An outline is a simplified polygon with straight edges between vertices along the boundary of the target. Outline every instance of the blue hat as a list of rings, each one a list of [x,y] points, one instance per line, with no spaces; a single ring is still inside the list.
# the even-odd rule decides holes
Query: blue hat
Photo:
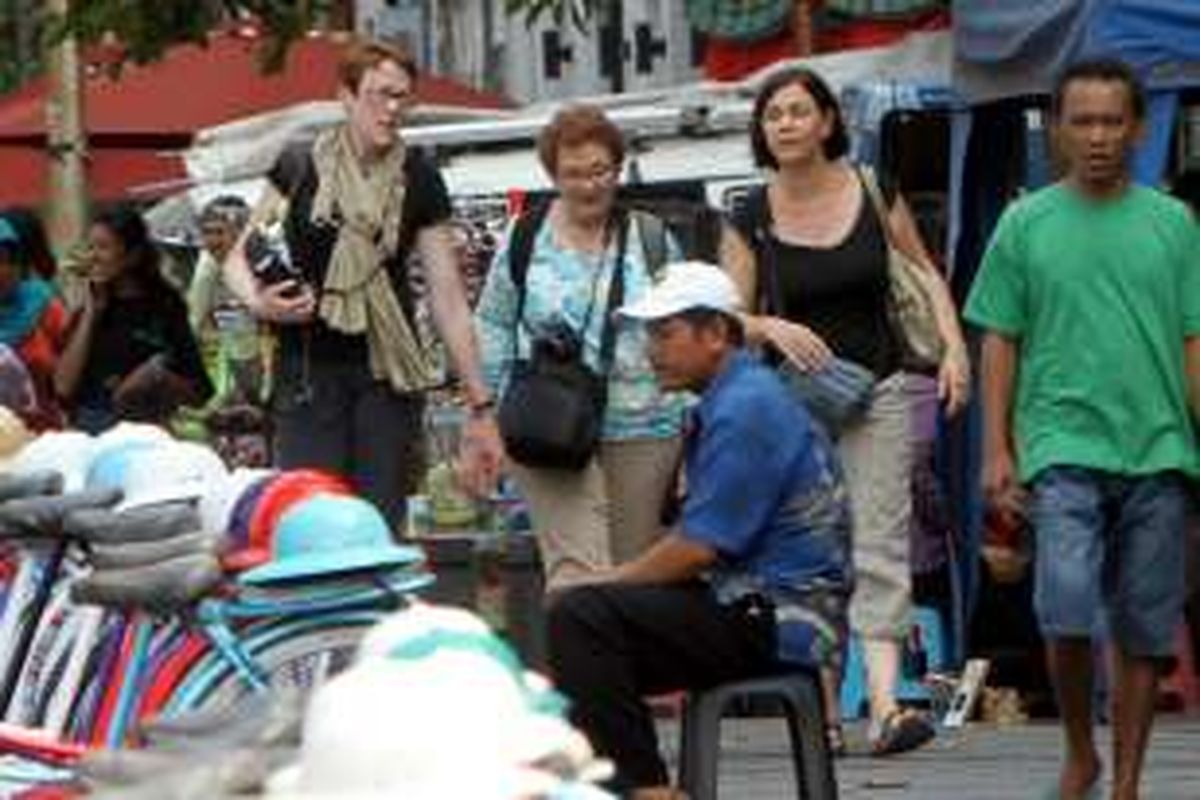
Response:
[[[327,493],[317,493],[297,503],[280,518],[273,535],[271,562],[241,574],[240,581],[247,584],[265,584],[365,570],[375,570],[418,565],[424,561],[423,551],[417,547],[396,545],[382,515],[373,505],[359,497]]]

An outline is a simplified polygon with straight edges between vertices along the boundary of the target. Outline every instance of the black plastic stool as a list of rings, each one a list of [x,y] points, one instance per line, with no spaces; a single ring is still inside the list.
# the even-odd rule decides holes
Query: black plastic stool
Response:
[[[787,721],[799,800],[828,800],[837,798],[837,787],[825,732],[822,694],[817,673],[799,672],[786,675],[722,684],[688,696],[681,725],[679,784],[691,800],[716,800],[717,794],[721,719],[733,703],[761,698],[778,702]]]

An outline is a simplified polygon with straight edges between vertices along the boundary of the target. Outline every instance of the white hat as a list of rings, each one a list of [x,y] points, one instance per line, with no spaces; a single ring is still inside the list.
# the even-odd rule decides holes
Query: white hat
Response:
[[[225,479],[227,472],[222,461],[211,448],[198,443],[172,441],[161,445],[145,447],[132,453],[122,481],[124,499],[115,509],[120,511],[159,503],[200,498],[214,485]]]
[[[611,776],[607,763],[596,761],[587,740],[556,711],[540,708],[530,699],[550,689],[543,679],[497,657],[487,640],[495,636],[481,619],[463,610],[417,604],[388,618],[369,633],[353,666],[320,687],[308,706],[298,764],[275,775],[268,784],[268,798],[383,798],[401,796],[415,800],[467,797],[479,800],[504,800],[549,794],[563,786],[565,776],[541,766],[552,761],[582,784]]]
[[[7,465],[7,471],[17,474],[29,474],[42,471],[56,471],[63,477],[63,492],[79,491],[85,488],[86,477],[95,452],[96,440],[82,431],[51,431],[43,433],[22,448]]]
[[[618,313],[624,317],[645,320],[661,319],[692,309],[707,309],[732,314],[741,310],[742,304],[737,288],[727,274],[715,265],[698,261],[669,263],[665,268],[663,278],[639,299],[618,309]]]

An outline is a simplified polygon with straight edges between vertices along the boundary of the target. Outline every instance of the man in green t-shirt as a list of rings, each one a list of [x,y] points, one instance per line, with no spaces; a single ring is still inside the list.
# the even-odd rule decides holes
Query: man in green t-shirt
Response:
[[[1064,180],[1013,203],[999,222],[967,304],[966,318],[985,329],[982,364],[985,436],[984,488],[989,501],[1004,513],[1028,515],[1037,536],[1035,607],[1045,635],[1065,731],[1066,756],[1057,791],[1060,798],[1097,797],[1101,763],[1092,738],[1092,634],[1106,625],[1115,646],[1113,799],[1135,799],[1154,707],[1158,669],[1172,651],[1173,634],[1181,620],[1187,483],[1200,470],[1192,419],[1200,377],[1200,234],[1186,207],[1161,193],[1131,184],[1127,158],[1144,122],[1145,99],[1135,75],[1120,61],[1091,61],[1069,67],[1056,86],[1052,107],[1054,137],[1066,167]]]

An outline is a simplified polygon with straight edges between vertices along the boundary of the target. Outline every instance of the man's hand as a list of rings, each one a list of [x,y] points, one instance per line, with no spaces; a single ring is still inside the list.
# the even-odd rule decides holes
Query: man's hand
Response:
[[[465,424],[460,449],[460,481],[465,489],[477,497],[485,497],[493,491],[499,479],[505,459],[503,444],[494,415],[490,412],[480,413],[471,412]]]
[[[312,319],[316,308],[316,298],[311,286],[292,280],[288,280],[262,287],[258,290],[250,307],[251,311],[256,317],[273,323],[286,324],[304,323]]]
[[[1004,449],[989,455],[983,466],[983,486],[985,497],[989,505],[999,513],[1009,523],[1025,516],[1026,493],[1018,481],[1015,463],[1011,451]]]

